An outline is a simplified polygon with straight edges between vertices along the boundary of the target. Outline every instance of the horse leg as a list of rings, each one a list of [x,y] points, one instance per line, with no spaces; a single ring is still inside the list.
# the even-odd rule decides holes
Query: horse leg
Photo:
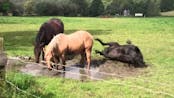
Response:
[[[34,49],[35,62],[38,63],[39,63],[40,56],[41,52],[40,48],[39,48],[35,46]]]
[[[44,56],[45,54],[43,50],[41,51],[42,55],[42,60],[44,60]]]
[[[85,64],[86,57],[86,53],[84,51],[82,54],[81,52],[81,57],[80,64],[83,65]]]
[[[63,54],[62,53],[61,58],[63,66],[63,70],[65,71],[65,66],[66,64],[65,59],[65,55]]]
[[[49,70],[51,70],[52,69],[50,59],[51,61],[52,56],[53,55],[50,54],[46,55],[46,62]]]
[[[85,50],[86,54],[87,62],[87,67],[86,67],[88,71],[90,69],[91,57],[91,50],[93,49],[89,48],[91,49],[87,49]]]
[[[54,56],[54,63],[58,64],[60,61],[58,56]],[[58,71],[59,68],[59,65],[56,65]]]

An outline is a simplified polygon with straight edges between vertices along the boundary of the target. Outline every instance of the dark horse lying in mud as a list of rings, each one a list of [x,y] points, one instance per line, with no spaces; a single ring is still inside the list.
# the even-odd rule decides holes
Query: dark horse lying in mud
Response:
[[[38,63],[39,63],[39,61],[41,53],[42,53],[42,60],[44,60],[44,53],[43,49],[45,46],[46,44],[47,46],[53,37],[54,36],[60,33],[63,33],[64,31],[64,25],[62,21],[59,19],[53,18],[48,21],[42,24],[38,33],[35,40],[34,47],[35,62]]]
[[[95,52],[101,54],[99,55],[103,55],[103,56],[112,60],[115,60],[123,62],[130,64],[131,64],[135,67],[144,67],[146,66],[144,60],[143,61],[143,56],[140,50],[137,46],[131,44],[130,40],[127,45],[118,45],[120,44],[116,42],[112,42],[106,43],[102,42],[101,40],[97,38],[98,39],[94,39],[98,41],[103,45],[107,45],[110,47],[107,47],[102,51],[95,50]]]

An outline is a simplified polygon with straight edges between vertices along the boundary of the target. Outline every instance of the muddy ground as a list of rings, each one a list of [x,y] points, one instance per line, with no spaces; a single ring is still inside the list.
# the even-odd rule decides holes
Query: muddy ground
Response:
[[[60,72],[53,70],[48,70],[46,65],[42,63],[36,64],[38,63],[34,63],[33,59],[32,59],[29,57],[11,57],[8,59],[7,68],[6,66],[7,71],[18,71],[23,73],[28,74],[35,76],[41,76],[56,77],[60,77],[76,79],[80,80],[97,79],[101,79],[116,78],[135,77],[143,74],[145,68],[135,68],[131,65],[117,61],[115,61],[104,59],[98,59],[92,60],[91,64],[91,68],[89,72],[85,70],[84,66],[80,66],[79,61],[80,61],[78,57],[71,60],[67,60],[66,63],[66,72]],[[90,79],[89,77],[90,75]]]

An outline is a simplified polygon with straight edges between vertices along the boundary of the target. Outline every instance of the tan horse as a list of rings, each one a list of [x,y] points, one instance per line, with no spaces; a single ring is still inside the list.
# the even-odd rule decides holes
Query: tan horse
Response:
[[[93,36],[89,33],[86,31],[77,31],[73,33],[68,35],[63,34],[59,34],[54,37],[51,41],[46,48],[45,53],[45,59],[49,70],[50,68],[51,70],[50,60],[54,58],[58,59],[58,63],[59,61],[59,57],[62,61],[63,65],[65,65],[65,53],[70,52],[78,54],[81,54],[81,62],[84,62],[85,58],[87,61],[87,66],[86,66],[89,71],[90,67],[91,59],[91,54],[93,43]]]

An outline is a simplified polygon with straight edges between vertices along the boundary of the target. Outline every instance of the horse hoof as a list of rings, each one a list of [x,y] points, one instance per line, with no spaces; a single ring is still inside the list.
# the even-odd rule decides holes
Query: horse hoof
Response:
[[[49,71],[53,70],[51,69],[53,68],[48,68]]]

